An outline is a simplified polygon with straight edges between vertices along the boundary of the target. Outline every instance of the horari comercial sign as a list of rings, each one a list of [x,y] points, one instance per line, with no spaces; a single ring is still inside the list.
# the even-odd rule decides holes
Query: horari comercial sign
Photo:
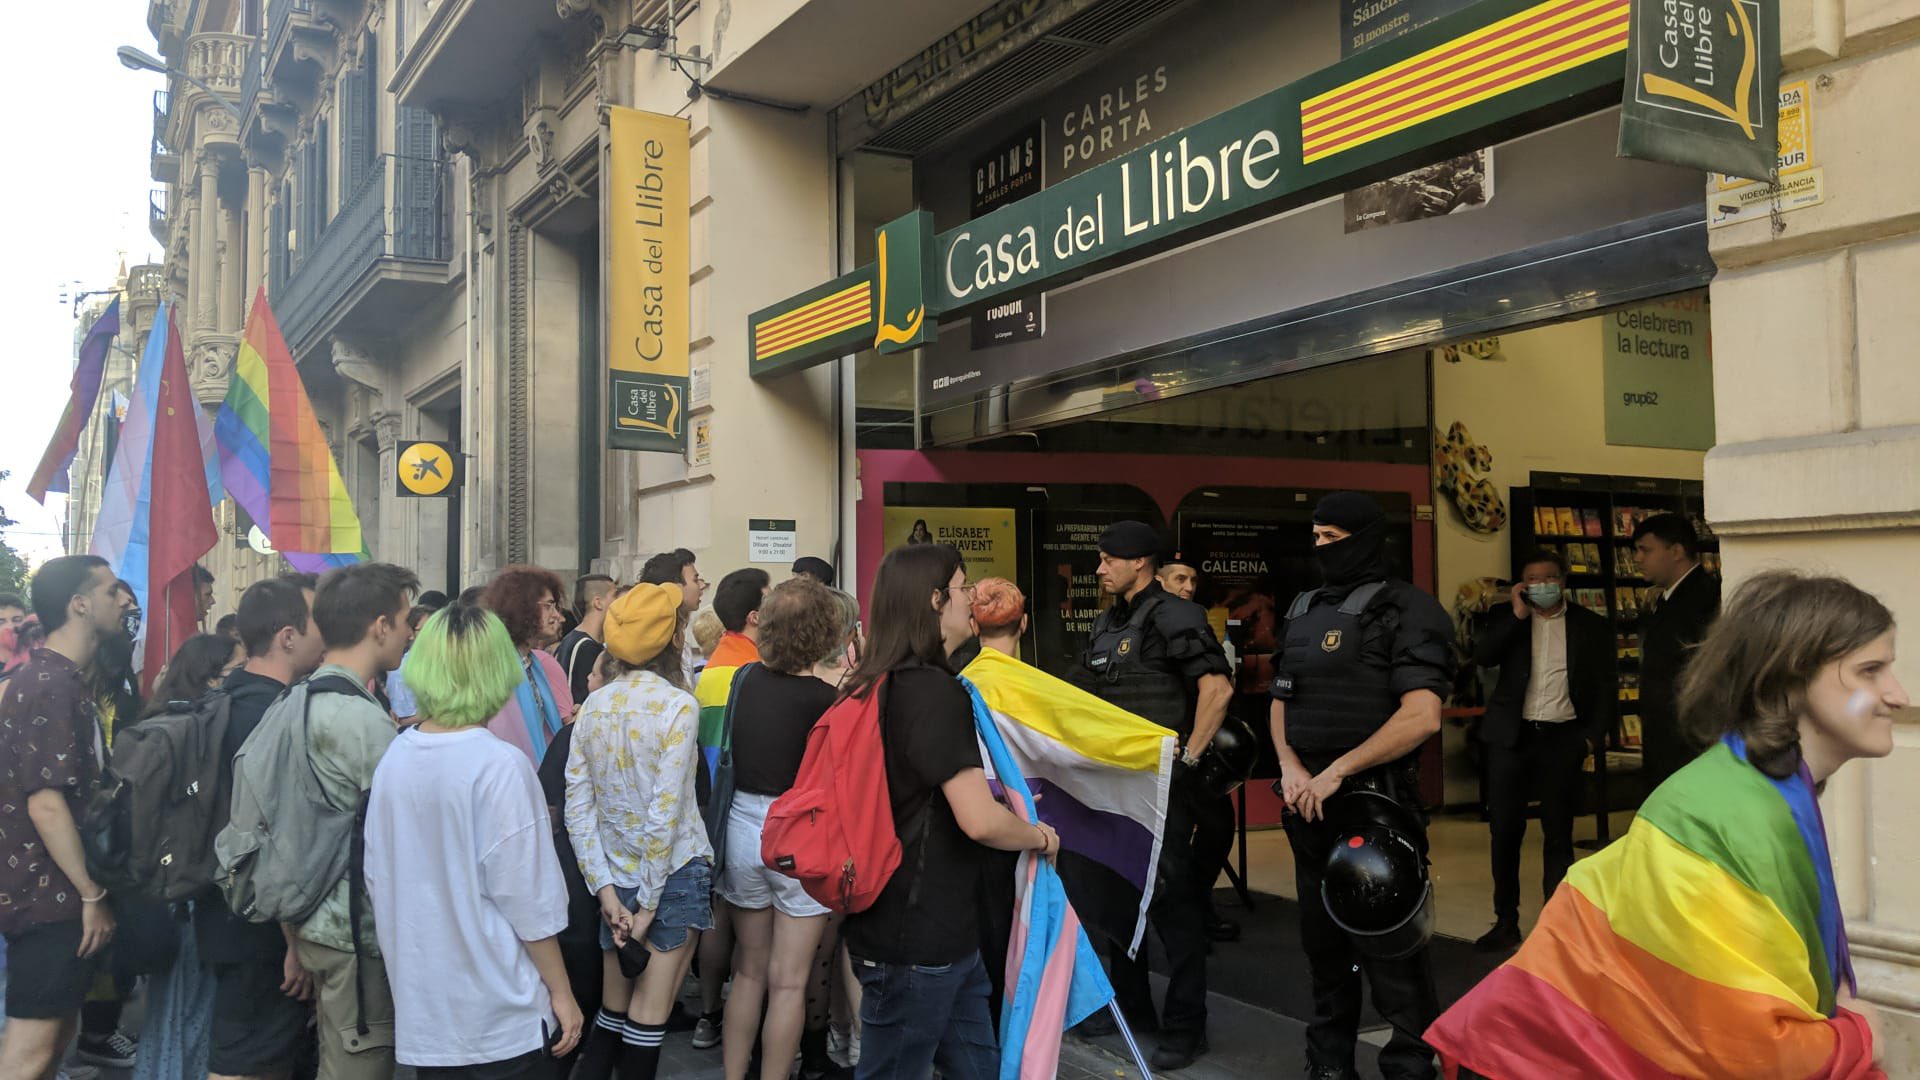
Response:
[[[1631,39],[1619,137],[1619,154],[1757,180],[1771,179],[1776,165],[1779,64],[1778,0],[1633,0]]]
[[[686,119],[617,107],[610,114],[610,142],[604,216],[608,255],[606,284],[609,381],[609,447],[615,449],[685,453],[689,380],[689,127]]]
[[[940,316],[978,313],[999,299],[1050,287],[1400,172],[1414,165],[1584,114],[1618,97],[1629,33],[1629,0],[1481,0],[1472,6],[935,236],[923,211],[884,226],[875,263],[749,316],[751,373],[764,378],[867,347],[894,353],[932,339]]]

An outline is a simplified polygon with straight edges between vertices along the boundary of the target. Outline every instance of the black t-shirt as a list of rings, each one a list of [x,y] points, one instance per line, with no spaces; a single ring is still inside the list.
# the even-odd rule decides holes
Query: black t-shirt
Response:
[[[832,705],[837,693],[834,687],[811,675],[797,675],[775,672],[760,664],[745,672],[735,693],[732,742],[736,791],[775,797],[793,787],[813,724]]]
[[[871,909],[848,918],[845,933],[851,953],[875,962],[933,965],[960,961],[980,949],[976,903],[987,850],[963,834],[940,786],[965,769],[982,767],[969,700],[954,675],[936,668],[920,666],[894,670],[887,681],[880,723],[895,827],[903,844],[902,862]]]
[[[226,964],[283,959],[287,946],[279,927],[273,923],[255,923],[233,916],[218,889],[212,889],[194,903],[194,920],[201,961],[210,964]],[[230,697],[229,721],[222,747],[222,758],[228,763],[222,774],[222,782],[227,785],[230,799],[233,780],[231,761],[287,686],[271,678],[249,672],[242,668],[229,675],[224,685]]]
[[[583,630],[575,629],[565,636],[554,650],[554,654],[568,677],[573,702],[577,706],[584,702],[588,694],[588,680],[597,661],[604,649],[604,645]]]

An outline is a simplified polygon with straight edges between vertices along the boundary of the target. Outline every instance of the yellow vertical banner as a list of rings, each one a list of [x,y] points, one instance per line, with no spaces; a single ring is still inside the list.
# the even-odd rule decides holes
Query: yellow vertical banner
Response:
[[[689,374],[689,124],[682,118],[614,106],[610,113],[610,144],[605,203],[606,289],[610,419],[609,446],[614,449],[684,453],[686,448]]]

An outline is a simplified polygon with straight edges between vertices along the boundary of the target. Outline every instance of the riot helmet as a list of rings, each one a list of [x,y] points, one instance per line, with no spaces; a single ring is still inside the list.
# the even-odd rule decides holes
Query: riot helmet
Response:
[[[1196,767],[1199,781],[1210,795],[1220,797],[1229,796],[1249,779],[1257,763],[1259,744],[1251,727],[1241,718],[1227,716],[1208,747],[1200,756]]]
[[[1415,816],[1385,795],[1368,789],[1342,792],[1326,804],[1327,821],[1335,827],[1335,840],[1322,875],[1322,900],[1331,918],[1365,955],[1383,959],[1405,958],[1427,944],[1434,930],[1434,901],[1422,831]]]

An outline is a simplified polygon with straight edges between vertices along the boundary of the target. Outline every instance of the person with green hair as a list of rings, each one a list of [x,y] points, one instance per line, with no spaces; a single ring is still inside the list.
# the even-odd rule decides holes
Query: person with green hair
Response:
[[[570,987],[557,936],[567,926],[567,894],[552,840],[547,802],[528,756],[487,729],[525,676],[518,652],[501,618],[473,604],[457,603],[429,618],[412,647],[406,677],[418,703],[420,722],[395,738],[374,775],[365,825],[365,876],[395,1003],[395,1056],[402,1065],[493,1077],[547,1077],[554,1071],[549,1056],[565,1056],[579,1043],[584,1019]]]

